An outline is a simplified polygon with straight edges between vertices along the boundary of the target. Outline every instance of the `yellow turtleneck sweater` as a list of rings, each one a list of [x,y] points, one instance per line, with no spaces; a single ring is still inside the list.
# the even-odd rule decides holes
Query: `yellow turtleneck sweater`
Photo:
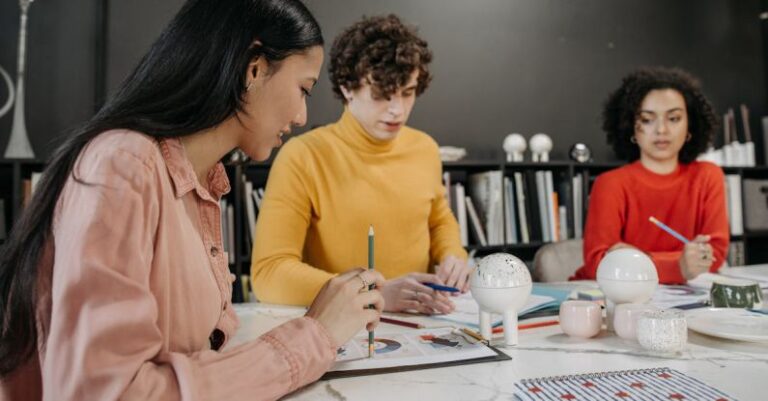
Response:
[[[438,147],[434,140],[425,133],[406,127],[392,141],[380,141],[369,135],[346,109],[338,122],[311,131],[288,141],[280,151],[273,164],[256,226],[251,272],[254,291],[261,302],[300,305],[309,305],[328,279],[351,268],[367,266],[367,234],[372,224],[375,231],[375,268],[389,280],[411,272],[424,272],[450,254],[466,260],[466,252],[461,246],[458,225],[445,200]]]

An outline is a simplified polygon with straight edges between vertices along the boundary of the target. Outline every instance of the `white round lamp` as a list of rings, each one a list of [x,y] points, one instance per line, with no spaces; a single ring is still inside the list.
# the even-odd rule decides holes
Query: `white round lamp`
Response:
[[[652,260],[644,253],[634,248],[621,248],[607,253],[599,263],[597,271],[597,281],[606,298],[607,316],[607,325],[609,330],[613,330],[613,318],[615,305],[625,303],[644,303],[651,299],[658,285],[658,273]]]
[[[551,138],[547,135],[543,133],[537,133],[530,138],[529,142],[529,146],[531,150],[532,154],[532,161],[537,162],[549,162],[549,153],[553,147],[553,142]]]
[[[521,134],[517,133],[511,133],[505,137],[503,144],[503,148],[507,156],[507,162],[520,162],[524,160],[523,154],[527,147],[527,144],[525,139]]]
[[[471,294],[480,306],[480,319],[479,324],[482,336],[490,340],[492,334],[491,325],[491,315],[495,313],[503,315],[503,322],[506,346],[518,345],[517,313],[526,303],[532,291],[532,280],[526,264],[515,256],[504,253],[496,253],[483,258],[473,272],[470,279]]]

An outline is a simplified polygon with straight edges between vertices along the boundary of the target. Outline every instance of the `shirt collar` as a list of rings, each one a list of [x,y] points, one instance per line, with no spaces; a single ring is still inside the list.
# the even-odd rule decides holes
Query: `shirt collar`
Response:
[[[159,140],[160,147],[174,187],[176,197],[179,198],[194,190],[203,198],[210,197],[217,201],[225,194],[230,191],[230,185],[223,165],[220,161],[210,170],[208,175],[209,187],[208,189],[203,188],[199,183],[196,177],[192,164],[188,159],[180,138],[164,138]]]

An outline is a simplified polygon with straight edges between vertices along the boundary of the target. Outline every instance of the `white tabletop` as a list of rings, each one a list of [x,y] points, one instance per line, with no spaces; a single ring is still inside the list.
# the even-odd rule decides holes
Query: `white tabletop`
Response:
[[[687,350],[678,356],[670,357],[655,356],[645,351],[635,342],[629,342],[604,331],[598,337],[586,340],[577,340],[564,335],[558,325],[520,331],[518,347],[498,348],[513,358],[512,360],[405,372],[316,382],[285,398],[292,400],[411,400],[419,399],[442,400],[498,400],[513,399],[515,383],[521,379],[620,370],[667,367],[686,373],[742,401],[759,401],[768,399],[768,344],[741,342],[712,338],[689,331]],[[259,304],[236,305],[241,321],[241,327],[228,346],[253,339],[289,319],[303,315],[305,309]],[[408,328],[381,323],[377,332],[383,333],[404,331]],[[446,322],[427,318],[419,318],[420,322],[430,327],[446,326]]]

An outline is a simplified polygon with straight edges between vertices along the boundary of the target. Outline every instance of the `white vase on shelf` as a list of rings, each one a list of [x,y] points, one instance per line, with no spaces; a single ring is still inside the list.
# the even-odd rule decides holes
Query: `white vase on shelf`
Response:
[[[24,100],[24,83],[27,27],[28,11],[30,5],[33,0],[19,0],[21,12],[18,51],[18,57],[17,80],[12,127],[9,141],[4,154],[4,158],[29,159],[34,158],[34,152],[31,146],[28,136],[25,123]]]

